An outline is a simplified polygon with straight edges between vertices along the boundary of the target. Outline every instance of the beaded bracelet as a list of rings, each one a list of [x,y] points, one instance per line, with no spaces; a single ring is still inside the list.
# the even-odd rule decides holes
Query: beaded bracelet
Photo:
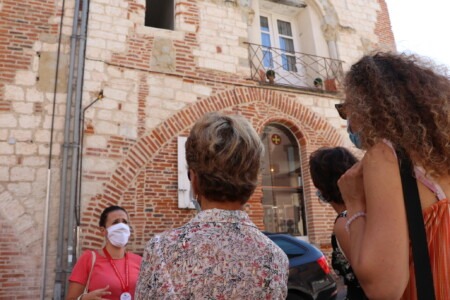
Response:
[[[345,230],[348,232],[349,232],[349,228],[352,223],[353,222],[357,219],[361,217],[366,217],[366,213],[362,211],[356,212],[353,216],[348,219],[345,226]]]

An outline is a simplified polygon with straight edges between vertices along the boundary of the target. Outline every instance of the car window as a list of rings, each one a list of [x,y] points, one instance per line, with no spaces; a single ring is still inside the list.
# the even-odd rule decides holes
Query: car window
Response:
[[[301,244],[294,243],[288,240],[277,238],[273,238],[273,241],[285,252],[288,257],[301,256],[305,254],[307,250],[300,245]]]

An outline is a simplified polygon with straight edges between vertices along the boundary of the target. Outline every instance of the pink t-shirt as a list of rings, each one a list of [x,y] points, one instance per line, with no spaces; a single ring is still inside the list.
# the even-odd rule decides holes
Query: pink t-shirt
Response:
[[[112,295],[102,297],[106,299],[120,299],[120,295],[123,293],[121,282],[109,261],[106,257],[99,254],[96,250],[96,259],[93,271],[92,272],[89,287],[89,291],[103,288],[109,285],[109,290]],[[69,281],[76,282],[85,285],[87,281],[92,264],[92,251],[90,250],[84,252],[79,258],[72,271]],[[130,293],[134,299],[135,288],[139,272],[142,257],[133,253],[127,252],[129,268],[129,277]],[[117,269],[126,284],[125,269],[125,258],[113,260]]]

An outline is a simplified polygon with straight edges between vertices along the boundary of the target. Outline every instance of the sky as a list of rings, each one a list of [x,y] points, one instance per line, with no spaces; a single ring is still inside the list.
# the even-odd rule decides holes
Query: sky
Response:
[[[413,0],[386,0],[388,7],[391,23],[397,46],[398,52],[410,52],[433,59],[436,63],[445,65],[450,68],[450,39],[447,30],[450,30],[450,1],[446,0],[429,0],[425,1]]]

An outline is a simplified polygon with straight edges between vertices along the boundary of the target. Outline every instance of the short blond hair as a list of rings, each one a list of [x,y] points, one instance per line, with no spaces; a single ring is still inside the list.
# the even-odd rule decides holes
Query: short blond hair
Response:
[[[188,167],[196,173],[198,181],[198,193],[209,199],[221,202],[247,202],[257,186],[257,180],[264,148],[260,138],[248,120],[239,115],[227,115],[220,113],[214,112],[206,114],[195,123],[186,142],[186,156]]]

